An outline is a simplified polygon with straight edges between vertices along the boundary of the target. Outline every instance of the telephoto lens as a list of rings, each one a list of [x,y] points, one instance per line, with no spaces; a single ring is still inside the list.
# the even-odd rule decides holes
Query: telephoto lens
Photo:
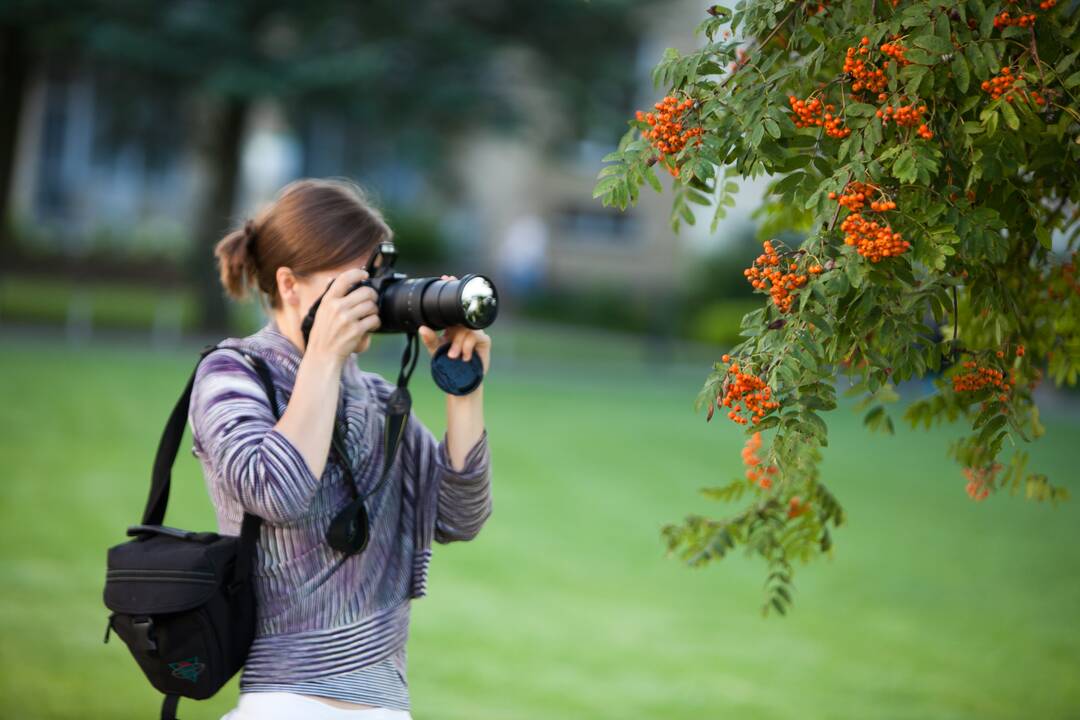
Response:
[[[387,283],[383,286],[379,301],[381,326],[377,332],[416,332],[422,324],[436,330],[457,325],[463,325],[472,329],[482,329],[491,325],[497,316],[498,304],[497,292],[493,283],[483,275],[467,274],[458,279],[444,280],[433,278],[405,278]]]

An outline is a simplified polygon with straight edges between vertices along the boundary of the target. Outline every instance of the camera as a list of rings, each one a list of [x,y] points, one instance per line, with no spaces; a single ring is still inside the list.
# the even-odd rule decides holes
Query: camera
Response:
[[[387,241],[379,244],[367,265],[368,278],[351,286],[347,293],[364,286],[372,287],[376,291],[380,322],[379,333],[415,333],[422,324],[436,330],[456,325],[463,325],[472,329],[482,329],[491,325],[497,316],[498,296],[495,286],[487,277],[477,274],[467,274],[456,280],[444,280],[437,278],[412,278],[393,269],[398,255],[394,243]],[[312,305],[302,324],[302,331],[306,342],[322,297]]]

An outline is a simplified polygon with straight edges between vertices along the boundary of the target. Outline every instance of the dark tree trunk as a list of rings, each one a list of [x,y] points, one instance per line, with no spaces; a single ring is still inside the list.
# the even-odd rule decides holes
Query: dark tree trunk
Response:
[[[229,231],[238,188],[240,160],[245,122],[250,102],[242,98],[207,98],[201,102],[196,125],[196,145],[201,173],[193,221],[194,242],[189,271],[196,291],[199,330],[211,334],[221,334],[229,329],[227,300],[219,280],[212,248]]]
[[[30,64],[24,36],[18,28],[0,25],[0,257],[6,255],[11,246],[9,204],[13,179],[15,158],[20,118]]]

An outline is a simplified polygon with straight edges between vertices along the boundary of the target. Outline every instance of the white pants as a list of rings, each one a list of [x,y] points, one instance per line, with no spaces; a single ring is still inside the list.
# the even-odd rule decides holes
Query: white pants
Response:
[[[409,711],[378,708],[342,709],[305,695],[283,692],[240,693],[237,707],[226,714],[221,720],[413,720]]]

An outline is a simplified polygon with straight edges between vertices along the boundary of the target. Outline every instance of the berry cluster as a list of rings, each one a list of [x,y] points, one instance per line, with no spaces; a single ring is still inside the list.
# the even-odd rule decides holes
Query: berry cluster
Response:
[[[1066,284],[1070,286],[1080,295],[1080,283],[1077,282],[1076,277],[1076,268],[1075,259],[1076,255],[1075,252],[1071,261],[1063,264],[1061,274]]]
[[[904,239],[900,233],[894,232],[888,224],[865,220],[859,213],[850,213],[841,224],[841,229],[845,234],[845,244],[854,246],[859,254],[875,263],[889,257],[900,255],[911,247],[910,243]]]
[[[794,496],[790,498],[787,516],[790,519],[795,518],[807,512],[810,507],[809,503],[804,503],[799,496]]]
[[[1002,402],[1007,402],[1008,398],[1006,393],[1012,389],[1014,382],[1010,379],[1006,379],[1004,373],[998,369],[980,365],[974,361],[965,361],[962,367],[969,372],[958,373],[952,377],[954,392],[973,392],[978,391],[988,386],[993,386],[1002,392],[997,398]]]
[[[746,469],[746,477],[749,482],[756,484],[763,489],[769,489],[772,484],[772,476],[778,472],[778,468],[773,465],[762,467],[762,462],[757,453],[761,446],[761,432],[755,432],[747,441],[742,451],[742,459]]]
[[[1045,289],[1048,297],[1052,300],[1058,300],[1068,297],[1071,291],[1080,294],[1080,283],[1077,279],[1077,252],[1075,251],[1069,260],[1061,265],[1060,270],[1051,269],[1044,280]]]
[[[963,472],[968,481],[965,488],[970,498],[976,502],[984,500],[988,497],[996,475],[1004,467],[999,463],[994,463],[986,468],[963,468]]]
[[[675,96],[668,96],[654,105],[656,112],[644,113],[638,110],[636,117],[638,121],[647,123],[652,129],[642,131],[642,137],[659,151],[659,160],[663,161],[666,155],[672,155],[681,151],[692,138],[697,138],[696,144],[700,145],[702,141],[700,137],[703,131],[701,127],[687,127],[689,119],[686,114],[693,108],[694,102],[693,98],[687,98],[680,102]],[[674,177],[679,174],[678,166],[670,166],[669,171]]]
[[[879,188],[869,184],[856,181],[853,181],[848,184],[843,193],[838,196],[835,192],[829,193],[829,200],[835,200],[842,206],[852,212],[859,212],[865,207],[866,201],[872,193],[879,192]]]
[[[872,93],[881,93],[885,88],[888,82],[883,69],[878,69],[858,56],[869,54],[869,39],[863,36],[859,48],[848,48],[843,67],[843,72],[851,76],[852,80],[852,91],[857,93],[865,90]],[[888,60],[883,65],[884,69],[888,67]]]
[[[794,300],[792,293],[807,282],[809,276],[799,273],[797,264],[793,262],[785,264],[769,240],[763,243],[764,253],[755,260],[751,267],[744,270],[744,275],[755,289],[767,290],[780,312],[788,312]]]
[[[1035,22],[1036,18],[1035,14],[1019,14],[1015,17],[1010,15],[1009,11],[1003,11],[994,18],[993,24],[995,29],[1000,29],[1011,26],[1028,27],[1032,26]]]
[[[841,140],[851,134],[851,129],[842,127],[843,119],[838,115],[834,115],[835,109],[833,104],[823,104],[818,98],[811,98],[801,100],[793,95],[789,97],[789,104],[794,114],[792,120],[797,128],[803,128],[817,126],[823,126],[827,135]]]
[[[895,107],[889,105],[882,109],[877,111],[876,116],[881,118],[883,126],[887,125],[890,120],[900,127],[917,127],[917,133],[921,138],[929,140],[933,138],[933,133],[923,120],[923,115],[927,110],[926,106],[913,103],[907,106],[899,105]]]
[[[1002,67],[998,74],[990,79],[981,83],[981,89],[991,95],[992,99],[999,99],[1002,95],[1006,95],[1009,101],[1013,100],[1011,92],[1017,79],[1013,74],[1010,67]]]
[[[1016,88],[1016,83],[1019,77],[1013,74],[1011,68],[1006,66],[1001,68],[997,75],[981,83],[981,89],[989,94],[994,101],[1004,96],[1006,102],[1013,102],[1016,95],[1027,99],[1036,106],[1045,106],[1045,100],[1038,92],[1033,90],[1027,93],[1021,88]]]
[[[727,382],[722,398],[718,398],[719,405],[730,408],[727,416],[735,422],[744,425],[750,422],[757,425],[763,417],[779,407],[779,403],[772,399],[772,391],[762,379],[750,373],[741,372],[738,364],[733,362],[728,368],[728,373],[732,376]],[[730,362],[730,356],[723,355],[722,362]],[[739,414],[746,412],[746,416]]]
[[[894,36],[893,42],[885,43],[880,46],[881,52],[891,57],[902,67],[911,64],[911,61],[906,58],[906,48],[895,40],[900,36]]]
[[[841,230],[845,232],[845,244],[854,246],[859,254],[875,263],[887,257],[899,255],[910,248],[910,243],[904,240],[901,234],[893,231],[887,223],[867,220],[861,213],[868,203],[872,211],[877,213],[895,210],[897,206],[895,202],[887,198],[872,201],[871,194],[881,191],[876,186],[859,182],[850,182],[843,194],[830,193],[829,198],[836,201],[851,212],[841,224]]]
[[[1049,10],[1056,6],[1056,0],[1043,0],[1039,4],[1040,9],[1045,10],[1043,11]]]

